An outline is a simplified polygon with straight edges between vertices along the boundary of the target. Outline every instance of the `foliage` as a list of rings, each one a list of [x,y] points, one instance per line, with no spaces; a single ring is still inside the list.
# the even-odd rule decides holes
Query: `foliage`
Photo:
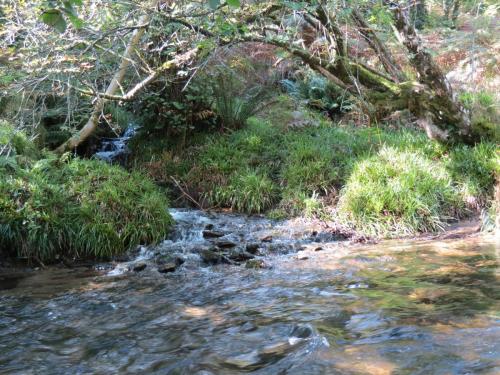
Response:
[[[166,199],[151,182],[138,173],[129,173],[122,169],[96,160],[85,160],[77,159],[61,160],[51,157],[37,161],[29,167],[12,170],[3,169],[0,175],[0,247],[10,254],[29,259],[36,258],[43,262],[66,258],[107,258],[119,254],[140,243],[156,242],[164,237],[172,223],[172,219],[167,211],[168,203]]]
[[[471,113],[473,130],[479,137],[483,137],[485,139],[500,142],[500,114],[498,110],[498,106],[492,93],[481,91],[479,92],[464,92],[460,95],[460,99],[464,105]]]
[[[33,142],[29,140],[25,133],[17,129],[12,125],[6,121],[0,120],[0,156],[9,157],[13,157],[22,155],[33,158],[37,157],[39,153]]]
[[[458,146],[451,151],[445,162],[446,167],[449,171],[454,180],[466,195],[475,197],[485,201],[492,193],[495,180],[495,174],[500,174],[500,155],[497,145],[485,142],[472,147],[464,145]]]
[[[184,164],[182,170],[177,168],[178,162],[167,162],[164,168],[184,182],[187,189],[193,196],[203,198],[208,206],[225,207],[247,213],[267,211],[272,218],[301,215],[327,217],[336,206],[339,218],[345,223],[368,233],[378,235],[406,234],[439,229],[445,226],[447,221],[469,214],[469,210],[483,207],[490,196],[498,163],[495,144],[483,143],[473,146],[457,146],[450,148],[437,142],[429,142],[425,135],[417,130],[401,129],[397,130],[387,127],[372,128],[340,127],[324,121],[298,128],[287,128],[252,117],[245,128],[222,136],[205,138],[204,146],[188,151],[191,168]],[[470,205],[471,198],[478,204]]]
[[[376,155],[357,163],[341,194],[338,206],[339,216],[349,222],[353,223],[359,229],[370,234],[380,235],[389,232],[397,234],[412,234],[416,232],[432,231],[443,228],[447,220],[457,214],[463,214],[463,205],[458,191],[454,188],[451,176],[443,166],[433,162],[424,156],[418,153],[403,152],[391,147],[384,147]]]
[[[143,141],[154,142],[162,138],[166,138],[183,146],[189,141],[187,135],[192,135],[196,132],[211,130],[215,124],[215,115],[211,108],[213,99],[210,83],[203,77],[188,82],[184,79],[174,82],[168,86],[162,85],[161,90],[155,85],[141,96],[141,103],[137,111],[140,115],[137,121],[140,125],[139,136]]]
[[[214,105],[214,109],[220,119],[222,126],[227,129],[239,129],[244,126],[247,119],[259,112],[266,100],[270,95],[270,88],[259,84],[249,87],[237,77],[235,72],[222,68],[215,73],[212,79],[213,85]]]
[[[277,189],[273,182],[265,175],[255,170],[248,169],[234,174],[229,177],[230,181],[228,185],[217,187],[212,191],[208,193],[210,201],[218,206],[229,207],[237,211],[251,213],[259,213],[271,208],[276,201],[277,195]]]
[[[66,19],[68,19],[75,28],[79,28],[83,26],[82,20],[78,18],[77,9],[76,11],[75,6],[81,6],[84,2],[81,0],[44,0],[41,5],[42,11],[40,18],[45,24],[54,28],[62,34],[66,29],[67,25]]]
[[[326,113],[331,117],[349,112],[353,107],[353,103],[348,93],[331,83],[326,78],[313,73],[309,73],[302,79],[295,80],[287,79],[281,81],[282,86],[289,95],[300,102],[312,108]]]

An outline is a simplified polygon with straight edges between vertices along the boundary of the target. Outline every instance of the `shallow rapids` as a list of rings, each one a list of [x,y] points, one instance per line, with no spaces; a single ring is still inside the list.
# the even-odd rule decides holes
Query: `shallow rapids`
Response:
[[[134,272],[131,267],[137,260],[120,264],[113,271],[83,268],[38,271],[0,286],[0,374],[240,374],[500,374],[500,302],[499,243],[491,236],[477,236],[460,240],[420,241],[392,241],[362,246],[333,241],[319,231],[272,222],[265,219],[223,214],[212,215],[183,210],[174,212],[178,225],[171,239],[155,248],[145,248],[136,256],[147,265],[142,272]],[[198,252],[221,240],[234,243],[233,249],[244,249],[248,243],[258,243],[260,249],[253,257],[265,261],[265,268],[245,268],[245,261],[205,265]],[[157,257],[182,256],[184,261],[172,273],[157,272]],[[213,239],[207,239],[205,231],[222,232]]]

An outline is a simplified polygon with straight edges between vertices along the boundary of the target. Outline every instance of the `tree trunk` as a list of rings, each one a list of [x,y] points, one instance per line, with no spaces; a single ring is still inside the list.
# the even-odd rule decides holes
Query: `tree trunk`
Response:
[[[95,100],[93,110],[88,120],[81,130],[56,149],[57,154],[72,150],[86,140],[97,128],[102,111],[107,100],[105,97],[98,96]],[[131,65],[132,56],[145,31],[145,28],[135,29],[125,50],[118,68],[111,80],[103,96],[113,96],[121,85],[127,69]],[[153,13],[149,12],[140,17],[139,25],[149,24]],[[149,5],[154,8],[157,4],[159,0],[152,0]]]
[[[407,11],[399,6],[392,6],[396,29],[400,33],[400,38],[410,54],[410,62],[417,72],[419,81],[425,88],[420,95],[425,99],[420,104],[415,114],[417,115],[431,137],[443,141],[453,141],[458,140],[468,142],[472,142],[471,125],[469,115],[454,96],[452,89],[445,76],[430,54],[423,47],[420,38],[415,29],[409,22]]]

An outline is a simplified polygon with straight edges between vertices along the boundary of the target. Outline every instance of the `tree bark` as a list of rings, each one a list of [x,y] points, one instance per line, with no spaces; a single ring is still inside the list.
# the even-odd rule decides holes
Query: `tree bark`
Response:
[[[92,112],[87,122],[78,133],[74,135],[55,150],[57,153],[61,153],[72,150],[86,140],[97,128],[102,111],[106,102],[105,96],[113,96],[121,85],[127,69],[131,63],[132,56],[145,31],[145,28],[137,28],[133,33],[125,50],[118,68],[111,80],[103,96],[98,96],[95,100]],[[148,12],[140,17],[139,24],[149,24],[153,13]],[[153,9],[158,4],[159,0],[151,0],[150,5]]]
[[[402,6],[392,6],[395,26],[399,33],[402,42],[410,54],[410,62],[417,72],[419,82],[424,85],[428,98],[422,102],[416,113],[430,136],[441,141],[450,141],[459,140],[467,142],[472,142],[471,122],[468,114],[455,97],[451,87],[445,76],[430,54],[423,48],[421,40],[416,31],[409,21],[407,11]]]

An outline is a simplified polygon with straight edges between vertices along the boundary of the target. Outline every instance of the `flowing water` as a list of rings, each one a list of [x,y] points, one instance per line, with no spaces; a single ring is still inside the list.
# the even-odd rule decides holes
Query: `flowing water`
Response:
[[[394,241],[362,246],[336,242],[320,231],[285,223],[273,223],[264,219],[222,214],[210,215],[194,211],[173,211],[179,225],[170,240],[153,249],[142,248],[135,261],[119,264],[112,271],[85,268],[44,270],[3,284],[0,293],[0,374],[234,374],[245,373],[268,374],[500,374],[500,287],[498,267],[499,245],[493,237],[477,236],[459,240],[421,241]],[[232,247],[225,254],[252,243],[259,245],[252,261],[263,259],[266,267],[256,269],[234,264],[205,265],[200,254],[219,240],[219,247]],[[158,273],[158,258],[182,256],[184,263],[171,273]],[[127,271],[139,260],[147,266],[142,272]],[[204,238],[202,230],[221,231],[211,239]]]
[[[129,127],[124,130],[122,135],[118,137],[114,138],[106,138],[101,140],[100,149],[93,155],[97,158],[106,161],[110,163],[117,161],[124,162],[129,155],[130,151],[127,145],[131,138],[136,134],[137,130],[137,126],[130,124]]]

